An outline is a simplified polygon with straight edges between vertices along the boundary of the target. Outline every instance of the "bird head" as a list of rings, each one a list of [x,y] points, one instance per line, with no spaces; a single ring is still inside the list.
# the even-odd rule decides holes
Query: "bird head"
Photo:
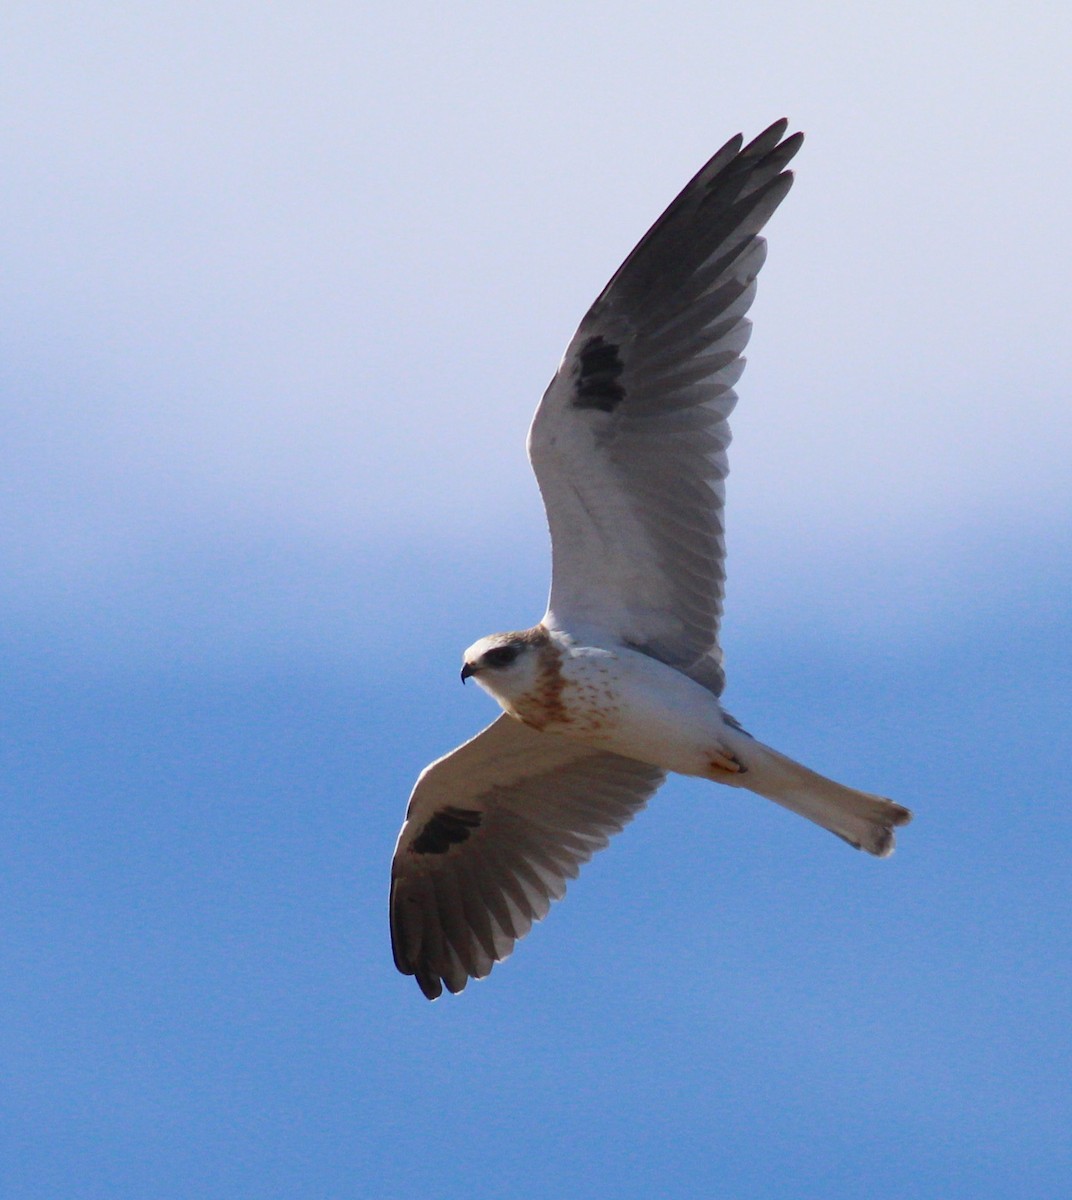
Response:
[[[505,707],[514,698],[532,690],[536,684],[539,668],[539,643],[530,632],[494,634],[481,639],[465,651],[461,676],[462,682],[471,677]]]

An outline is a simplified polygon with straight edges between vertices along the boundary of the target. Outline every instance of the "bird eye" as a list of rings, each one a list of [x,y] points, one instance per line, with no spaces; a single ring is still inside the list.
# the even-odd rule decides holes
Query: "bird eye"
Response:
[[[505,645],[488,650],[483,656],[483,662],[487,665],[493,667],[503,667],[508,665],[516,659],[520,652],[520,648],[512,645]]]

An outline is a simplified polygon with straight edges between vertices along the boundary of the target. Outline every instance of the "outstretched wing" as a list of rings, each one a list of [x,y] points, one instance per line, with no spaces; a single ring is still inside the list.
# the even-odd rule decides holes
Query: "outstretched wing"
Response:
[[[566,891],[566,881],[643,807],[665,777],[660,769],[613,754],[595,751],[558,735],[535,732],[505,714],[467,743],[427,767],[416,783],[394,853],[390,901],[391,934],[395,962],[401,973],[413,975],[429,1000],[440,996],[444,982],[451,992],[461,992],[470,977],[483,978]]]
[[[689,673],[719,693],[722,681],[718,635],[724,584],[723,481],[727,472],[728,416],[737,398],[732,387],[742,372],[750,325],[746,318],[766,249],[758,233],[790,188],[793,176],[784,169],[801,144],[802,134],[783,139],[787,122],[778,121],[745,148],[739,135],[726,144],[684,189],[625,261],[583,319],[535,416],[529,436],[529,452],[545,504],[552,540],[553,574],[546,624],[584,638],[614,637]]]

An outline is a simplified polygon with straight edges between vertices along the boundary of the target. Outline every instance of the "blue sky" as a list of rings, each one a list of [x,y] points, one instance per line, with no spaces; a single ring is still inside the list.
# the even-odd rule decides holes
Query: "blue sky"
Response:
[[[1072,422],[1069,415],[1069,18],[1064,6],[754,5],[733,15],[674,1],[663,5],[399,7],[9,4],[1,21],[0,364],[0,659],[0,1189],[6,1197],[510,1196],[1064,1197],[1069,1173],[1068,706]],[[616,265],[687,178],[734,131],[755,132],[783,113],[807,133],[794,190],[773,221],[730,460],[729,707],[764,740],[845,781],[888,794],[917,811],[892,860],[876,863],[762,801],[678,780],[571,885],[569,896],[488,980],[430,1006],[392,967],[385,921],[389,855],[416,772],[493,716],[488,699],[457,685],[459,653],[480,634],[537,620],[548,581],[542,510],[523,455],[526,423],[578,319]]]

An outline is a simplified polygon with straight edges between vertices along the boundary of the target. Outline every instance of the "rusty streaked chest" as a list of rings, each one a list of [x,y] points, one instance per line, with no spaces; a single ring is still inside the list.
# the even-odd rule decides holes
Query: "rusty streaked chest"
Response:
[[[615,657],[608,652],[595,650],[563,655],[555,646],[546,646],[539,651],[539,666],[534,686],[522,696],[516,697],[512,703],[513,715],[529,726],[540,731],[557,732],[588,738],[608,733],[617,728],[621,717],[621,699],[616,682]]]

